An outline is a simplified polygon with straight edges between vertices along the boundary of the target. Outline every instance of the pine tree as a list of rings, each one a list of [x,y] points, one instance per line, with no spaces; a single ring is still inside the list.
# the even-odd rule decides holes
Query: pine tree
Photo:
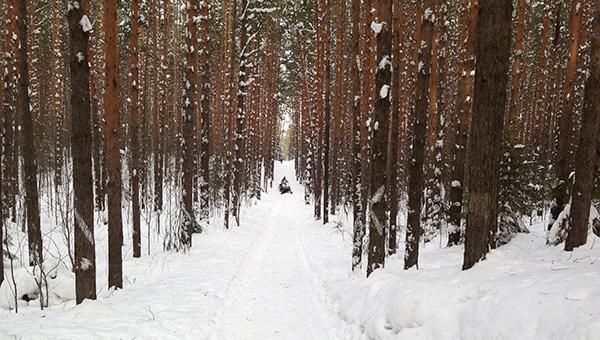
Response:
[[[475,75],[473,113],[471,133],[469,144],[470,155],[469,164],[469,196],[463,269],[469,269],[484,258],[487,253],[491,243],[495,242],[495,237],[497,218],[497,207],[499,166],[507,91],[511,36],[511,22],[512,0],[479,0],[476,42],[476,55],[477,61]]]
[[[185,41],[186,45],[185,88],[183,102],[184,109],[183,126],[183,182],[181,187],[183,200],[182,204],[183,222],[181,233],[181,242],[184,249],[189,249],[192,245],[192,235],[195,223],[193,206],[194,160],[194,126],[197,103],[196,73],[198,68],[197,50],[196,45],[198,40],[196,23],[199,11],[199,4],[197,0],[187,0],[186,5],[187,21],[186,30],[186,37]]]
[[[209,187],[210,179],[210,162],[211,118],[210,103],[211,91],[210,76],[209,39],[210,30],[209,5],[208,0],[200,0],[200,48],[199,52],[200,56],[200,113],[201,123],[199,136],[201,149],[200,152],[200,190],[201,194],[200,203],[200,217],[201,225],[208,224],[210,203]]]
[[[88,42],[92,27],[89,19],[83,10],[88,3],[81,1],[80,6],[76,6],[71,2],[68,10],[69,36],[71,54],[70,59],[71,91],[70,95],[71,107],[72,130],[71,144],[74,146],[72,150],[73,174],[74,212],[74,253],[75,261],[74,266],[76,290],[76,301],[78,305],[85,299],[96,299],[96,272],[94,226],[94,209],[92,171],[90,88],[90,72],[88,60]],[[79,23],[86,23],[84,30]]]
[[[377,269],[384,266],[385,252],[385,232],[388,223],[386,186],[387,182],[387,153],[390,107],[392,64],[391,66],[392,48],[392,0],[378,0],[375,4],[375,17],[371,27],[376,36],[377,58],[376,84],[377,94],[375,101],[375,114],[373,124],[371,128],[373,135],[371,160],[372,168],[370,181],[372,190],[370,201],[369,236],[369,246],[367,276]]]
[[[575,85],[577,73],[577,64],[581,30],[582,2],[577,0],[571,1],[569,23],[569,34],[568,57],[565,82],[564,83],[564,99],[558,127],[558,145],[555,170],[558,183],[554,190],[554,199],[551,209],[551,216],[548,227],[550,228],[568,202],[569,190],[569,177],[572,159],[570,147],[572,135],[572,123],[574,115]]]
[[[597,167],[600,137],[600,104],[598,95],[600,90],[600,7],[596,7],[591,44],[590,74],[585,83],[585,94],[579,146],[575,163],[575,178],[573,186],[568,234],[565,245],[565,250],[570,251],[587,243],[588,226],[594,179],[598,171]]]
[[[138,0],[131,0],[131,34],[130,75],[129,98],[128,97],[130,119],[129,123],[129,127],[131,131],[130,144],[131,155],[132,161],[130,167],[130,171],[132,211],[133,233],[132,232],[133,244],[133,257],[137,258],[141,257],[140,196],[140,183],[139,176],[141,172],[140,161],[139,112],[139,82],[140,78],[139,73],[139,45],[138,41],[139,11]]]
[[[122,191],[120,139],[120,126],[119,122],[120,116],[118,63],[117,10],[117,0],[104,0],[104,10],[103,21],[106,38],[105,54],[106,84],[104,101],[105,111],[107,155],[107,169],[108,179],[107,183],[108,207],[109,260],[108,287],[123,288],[122,259],[123,233],[121,203]]]
[[[19,0],[17,5],[16,20],[18,29],[17,40],[18,51],[17,66],[17,112],[20,113],[22,120],[24,173],[26,214],[27,218],[27,228],[29,251],[29,262],[30,266],[41,265],[43,260],[43,253],[40,215],[38,185],[38,167],[35,159],[36,153],[34,142],[34,124],[33,119],[30,86],[30,79],[28,57],[28,41],[27,34],[28,30],[27,13],[27,1],[23,0]]]
[[[427,114],[429,106],[429,86],[431,73],[432,57],[433,31],[436,18],[435,12],[437,4],[436,0],[429,0],[424,3],[420,31],[416,87],[416,101],[414,111],[412,153],[409,176],[407,230],[406,235],[405,270],[414,266],[418,267],[419,246],[421,230],[420,219],[422,207],[424,180],[424,164],[427,128]]]
[[[461,37],[461,48],[460,77],[458,83],[458,89],[456,103],[457,128],[453,163],[452,161],[451,181],[449,197],[450,201],[449,215],[448,240],[448,246],[458,245],[461,242],[462,230],[461,226],[463,201],[463,195],[465,191],[465,167],[467,152],[467,146],[472,110],[472,101],[475,61],[475,37],[477,22],[477,0],[465,0],[463,3],[463,11]]]
[[[353,138],[352,151],[353,160],[352,183],[353,219],[354,223],[353,230],[353,240],[352,269],[356,270],[361,268],[362,256],[363,240],[365,233],[365,209],[362,204],[361,171],[361,127],[362,123],[361,114],[361,97],[360,93],[361,87],[361,66],[360,47],[359,43],[360,39],[361,0],[352,0],[352,56],[351,69],[353,108],[352,112],[353,122]]]

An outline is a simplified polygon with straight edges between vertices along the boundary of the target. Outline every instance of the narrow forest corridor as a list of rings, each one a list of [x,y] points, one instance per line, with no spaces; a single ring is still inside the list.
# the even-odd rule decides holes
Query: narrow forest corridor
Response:
[[[280,195],[275,190],[271,195],[278,196],[268,198],[269,212],[262,225],[262,234],[252,248],[233,284],[217,319],[217,338],[230,339],[252,339],[269,338],[292,339],[340,339],[340,321],[327,301],[326,293],[315,275],[313,258],[307,250],[305,234],[317,232],[313,228],[325,228],[317,223],[305,223],[313,217],[311,207],[304,204],[301,185],[296,182],[291,162],[276,168],[276,182],[285,176],[296,193],[291,195]],[[325,249],[328,244],[319,242],[313,245]],[[324,249],[319,249],[316,253],[323,253]],[[342,260],[344,254],[339,254]]]
[[[0,0],[0,339],[263,340],[600,340],[600,0],[39,0]]]

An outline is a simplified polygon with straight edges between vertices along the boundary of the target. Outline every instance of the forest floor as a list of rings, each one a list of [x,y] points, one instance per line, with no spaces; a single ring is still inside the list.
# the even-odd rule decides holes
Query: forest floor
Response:
[[[37,308],[22,306],[18,314],[0,309],[0,339],[115,339],[351,339],[357,334],[338,317],[336,308],[315,273],[314,266],[324,264],[316,261],[327,260],[326,267],[347,269],[350,263],[347,255],[348,239],[338,231],[324,227],[312,218],[312,209],[303,203],[303,189],[295,180],[292,165],[287,163],[276,168],[276,184],[285,175],[296,193],[282,195],[274,188],[259,201],[251,206],[244,207],[240,227],[234,226],[228,231],[223,230],[221,217],[203,233],[194,236],[192,250],[186,254],[159,252],[135,260],[128,256],[124,263],[125,289],[117,291],[100,290],[98,301],[85,301],[80,307],[69,302],[41,311]],[[99,280],[98,287],[104,287],[103,274],[106,263],[101,249],[98,259]],[[100,231],[100,244],[104,240]]]
[[[241,226],[223,230],[221,217],[217,218],[205,232],[195,236],[192,250],[185,254],[162,252],[159,240],[153,245],[153,255],[132,260],[128,249],[124,261],[125,289],[117,291],[105,290],[106,265],[105,240],[101,225],[97,230],[99,298],[76,307],[72,301],[59,304],[43,311],[31,306],[22,307],[19,314],[0,308],[0,339],[207,339],[211,340],[272,339],[432,339],[464,340],[495,339],[598,339],[600,326],[600,240],[592,237],[589,244],[572,253],[566,253],[559,247],[545,246],[544,223],[533,223],[530,234],[518,235],[511,243],[492,252],[485,261],[468,271],[461,271],[463,247],[444,248],[445,240],[437,239],[421,247],[420,270],[403,271],[402,251],[387,260],[385,269],[379,270],[366,280],[363,273],[351,273],[351,223],[343,211],[331,217],[332,222],[325,226],[313,219],[313,208],[304,204],[303,189],[295,180],[292,162],[276,166],[275,182],[286,176],[295,194],[282,196],[274,188],[260,200],[242,209]]]

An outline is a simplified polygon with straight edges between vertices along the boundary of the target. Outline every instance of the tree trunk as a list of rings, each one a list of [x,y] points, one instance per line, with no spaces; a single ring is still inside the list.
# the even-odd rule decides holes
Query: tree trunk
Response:
[[[181,243],[186,250],[192,247],[192,235],[195,223],[193,207],[194,159],[194,126],[197,102],[196,74],[198,67],[197,50],[196,46],[198,39],[197,35],[196,20],[198,16],[199,5],[198,0],[189,0],[186,2],[187,20],[186,35],[186,47],[185,88],[183,101],[184,105],[183,130],[183,181],[182,186],[183,208],[183,227],[181,231]]]
[[[521,95],[521,86],[523,75],[523,62],[525,51],[523,48],[526,12],[526,0],[518,0],[516,31],[514,49],[514,59],[512,65],[510,99],[508,110],[508,116],[505,124],[505,128],[508,139],[513,143],[516,143],[518,134],[516,130],[519,126],[518,122],[519,111],[520,107],[518,106]]]
[[[401,0],[394,0],[393,5],[393,55],[392,59],[393,65],[392,76],[393,76],[391,88],[392,102],[390,120],[390,126],[388,140],[388,156],[387,173],[388,171],[387,185],[389,204],[390,218],[388,240],[388,255],[392,255],[396,253],[397,249],[397,220],[399,204],[398,163],[398,144],[399,126],[401,93],[400,89],[401,41],[402,28],[405,18],[404,12],[405,8]]]
[[[392,65],[391,66],[392,30],[392,0],[377,0],[375,4],[375,17],[371,26],[376,36],[377,58],[376,85],[375,112],[374,123],[371,127],[373,134],[371,163],[372,169],[370,178],[372,191],[370,201],[369,242],[367,277],[376,269],[384,266],[385,252],[385,231],[388,223],[386,186],[387,182],[387,172],[388,132],[389,125]]]
[[[108,236],[109,240],[108,251],[108,288],[123,288],[122,269],[122,245],[123,241],[121,199],[121,187],[122,183],[121,174],[121,159],[119,139],[120,130],[119,121],[120,117],[118,59],[117,22],[117,0],[104,0],[104,14],[103,19],[106,43],[105,48],[106,86],[104,99],[105,113],[107,156],[107,171],[108,179],[107,183],[108,205]]]
[[[16,158],[17,153],[15,123],[16,92],[15,61],[16,41],[7,37],[15,37],[18,31],[16,21],[16,1],[12,0],[7,8],[6,19],[6,35],[4,60],[3,85],[5,88],[3,100],[3,111],[4,121],[2,126],[4,139],[2,144],[3,152],[2,166],[5,178],[4,183],[3,198],[7,214],[14,223],[16,220],[15,212],[17,188],[18,188],[16,169]]]
[[[559,215],[563,210],[569,199],[569,190],[568,185],[572,159],[571,155],[570,144],[572,134],[572,123],[574,115],[575,86],[577,75],[577,64],[581,26],[581,20],[583,5],[582,0],[573,0],[571,4],[569,28],[570,36],[568,47],[568,57],[566,75],[564,86],[564,98],[562,110],[559,121],[558,134],[558,146],[556,164],[556,175],[559,182],[555,189],[553,205],[551,209],[551,217],[548,227],[550,228]]]
[[[244,166],[244,162],[246,134],[245,124],[246,120],[246,114],[247,78],[246,74],[247,70],[247,56],[250,52],[249,50],[247,26],[248,26],[248,0],[241,0],[240,5],[241,14],[240,19],[240,44],[239,61],[240,59],[238,78],[237,105],[235,143],[235,153],[233,171],[233,183],[234,185],[232,194],[232,214],[235,218],[238,226],[240,225],[240,214],[242,190],[242,178]]]
[[[27,32],[28,28],[27,17],[27,1],[23,0],[19,0],[17,7],[17,15],[16,22],[18,27],[17,42],[18,47],[17,70],[17,110],[22,116],[24,174],[25,194],[25,201],[27,221],[27,228],[29,252],[29,262],[30,266],[41,265],[43,258],[43,253],[40,219],[39,197],[37,183],[37,166],[34,142],[33,121],[29,75],[28,50],[28,45]]]
[[[154,46],[153,55],[153,64],[152,68],[153,72],[152,116],[153,166],[154,164],[154,209],[157,214],[157,230],[160,235],[160,215],[162,208],[162,166],[160,130],[161,130],[159,118],[159,63],[158,30],[158,25],[159,17],[157,13],[158,7],[158,0],[152,0],[152,23],[152,46]]]
[[[460,78],[458,84],[458,90],[456,102],[457,129],[454,157],[452,168],[450,192],[449,196],[450,202],[448,235],[448,246],[458,245],[461,241],[461,225],[463,201],[463,196],[465,185],[465,167],[467,152],[467,146],[470,122],[472,114],[472,102],[475,62],[475,38],[478,12],[477,5],[478,0],[465,0],[463,4],[464,8],[463,29],[461,36],[462,47],[461,52],[463,60],[460,66]]]
[[[425,146],[427,131],[427,116],[429,105],[429,85],[431,73],[433,33],[435,18],[435,12],[436,0],[428,0],[424,3],[420,31],[420,35],[418,63],[418,71],[416,83],[416,97],[413,130],[412,153],[409,175],[408,200],[408,215],[407,224],[405,260],[405,270],[414,266],[418,267],[419,246],[421,230],[420,221],[423,199]]]
[[[473,114],[470,142],[469,179],[469,197],[463,269],[469,269],[485,257],[495,236],[491,234],[496,230],[497,218],[499,164],[502,145],[502,139],[510,57],[512,0],[480,0],[477,24],[476,47],[476,56],[477,60],[475,76]]]
[[[71,136],[73,171],[74,215],[75,261],[73,269],[76,277],[76,303],[80,304],[85,299],[96,299],[96,272],[94,226],[94,204],[93,195],[91,133],[90,91],[89,80],[90,72],[88,60],[88,48],[89,30],[82,30],[80,22],[89,20],[83,11],[85,4],[82,0],[81,6],[77,8],[73,6],[69,8],[68,15],[71,56],[70,58],[71,92],[71,105],[72,132]]]
[[[324,77],[324,110],[325,110],[323,138],[323,220],[323,224],[327,224],[329,221],[330,197],[330,186],[331,162],[330,158],[331,150],[331,95],[331,50],[330,7],[330,0],[326,0],[323,17],[324,25],[324,32],[325,32],[323,45],[324,51],[325,72]]]
[[[139,175],[141,170],[140,165],[139,130],[139,62],[138,37],[139,15],[138,0],[131,0],[131,40],[130,71],[129,106],[131,139],[130,140],[131,158],[132,156],[130,171],[132,210],[133,234],[132,232],[133,244],[133,257],[137,258],[141,257],[141,238],[140,215],[140,202]]]
[[[201,123],[200,142],[201,146],[200,167],[201,172],[200,189],[201,194],[200,203],[200,220],[202,224],[208,224],[209,218],[209,196],[210,166],[210,141],[211,137],[210,132],[211,126],[210,117],[211,113],[210,108],[210,99],[211,93],[209,69],[210,61],[208,50],[209,46],[210,23],[209,18],[209,5],[208,0],[202,0],[200,3],[200,16],[201,20],[200,33],[200,63],[201,61],[200,70],[201,92],[200,96],[201,100]]]
[[[362,204],[361,191],[361,127],[362,123],[361,112],[361,65],[360,46],[361,0],[352,0],[352,46],[351,71],[352,87],[353,109],[353,162],[352,185],[353,219],[354,223],[353,230],[353,240],[352,267],[353,271],[361,269],[362,258],[363,240],[365,233],[365,224],[363,223],[365,214],[365,208]]]
[[[597,174],[598,141],[600,137],[600,33],[600,8],[596,7],[595,11],[596,15],[594,20],[591,47],[590,74],[585,84],[584,106],[579,145],[575,166],[575,180],[573,186],[573,190],[568,234],[565,245],[565,250],[570,251],[587,243],[588,223],[594,185],[594,175]]]

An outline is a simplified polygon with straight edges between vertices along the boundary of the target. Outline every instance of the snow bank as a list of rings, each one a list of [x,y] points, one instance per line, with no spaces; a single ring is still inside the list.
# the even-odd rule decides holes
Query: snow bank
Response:
[[[10,272],[6,273],[5,280],[0,287],[0,309],[11,310],[15,309],[15,282],[16,284],[16,302],[19,307],[40,307],[40,284],[37,282],[41,282],[42,295],[48,293],[47,301],[49,306],[58,305],[75,299],[75,279],[74,274],[66,270],[56,268],[48,270],[45,281],[40,278],[39,271],[35,271],[33,267],[16,269],[14,273],[14,284]]]
[[[553,224],[548,234],[548,243],[554,245],[558,245],[565,241],[567,237],[568,222],[570,217],[570,212],[571,204],[567,204],[564,209],[560,214],[557,219]],[[590,208],[590,212],[588,224],[589,228],[589,237],[591,238],[595,237],[593,233],[600,234],[600,214],[593,204]]]
[[[528,235],[519,235],[509,244],[491,253],[486,260],[468,271],[461,271],[462,247],[446,249],[426,248],[420,261],[421,270],[403,271],[401,257],[395,256],[387,264],[386,269],[377,271],[368,279],[354,277],[337,286],[341,317],[351,323],[359,325],[364,335],[370,339],[508,339],[534,340],[541,339],[597,339],[600,332],[600,246],[593,247],[593,242],[570,254],[556,248],[545,246],[544,226],[540,224],[536,233]]]

